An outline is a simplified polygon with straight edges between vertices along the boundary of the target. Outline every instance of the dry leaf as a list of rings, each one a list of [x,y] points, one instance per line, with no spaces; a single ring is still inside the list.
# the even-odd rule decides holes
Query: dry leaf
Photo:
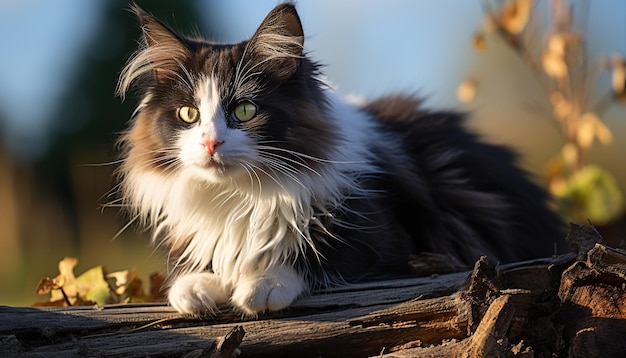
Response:
[[[478,51],[478,52],[482,52],[486,51],[487,47],[486,41],[484,33],[481,32],[473,36],[472,42],[474,49]]]
[[[86,305],[101,305],[125,302],[147,302],[164,301],[164,296],[161,288],[165,279],[163,275],[153,273],[150,277],[150,296],[144,293],[142,280],[138,278],[136,269],[115,272],[107,275],[103,266],[96,266],[75,277],[73,271],[78,262],[76,258],[65,257],[59,264],[60,274],[53,279],[46,277],[41,279],[36,288],[36,292],[42,295],[50,293],[51,297],[49,301],[36,303],[32,306],[64,306],[71,305],[75,306]]]
[[[558,33],[550,36],[548,43],[548,49],[547,47],[548,52],[561,57],[564,57],[566,52],[566,40],[564,35]]]
[[[90,302],[94,302],[100,305],[110,304],[119,302],[118,300],[114,295],[108,283],[105,279],[105,269],[101,266],[96,266],[86,271],[77,278],[76,281],[77,298],[83,298]]]
[[[593,137],[597,138],[602,143],[606,145],[611,144],[613,140],[613,136],[611,132],[601,119],[594,113],[589,112],[584,114],[581,118],[581,131],[584,130],[591,133],[586,135],[591,135],[593,141]]]
[[[457,96],[458,100],[464,103],[468,103],[472,101],[475,97],[477,89],[477,84],[475,80],[471,78],[468,78],[459,85],[457,89]]]
[[[61,276],[65,277],[66,282],[71,283],[75,280],[75,276],[73,271],[75,267],[78,263],[78,259],[71,257],[66,257],[61,261],[59,262],[58,267]]]
[[[568,73],[568,67],[563,57],[559,55],[549,51],[543,54],[542,59],[542,63],[544,71],[551,77],[557,79],[562,79],[566,77]]]
[[[578,161],[578,151],[576,147],[573,143],[568,143],[563,146],[561,153],[563,157],[564,162],[570,167],[575,167],[575,166]]]
[[[40,280],[36,287],[35,292],[40,295],[44,295],[49,293],[54,289],[58,289],[63,286],[62,285],[58,285],[56,281],[47,277],[45,277],[41,279]]]
[[[621,55],[614,55],[612,61],[612,87],[614,92],[617,96],[624,94],[625,90],[626,82],[626,62]]]
[[[122,296],[126,291],[127,286],[132,277],[132,273],[128,270],[122,270],[124,271],[119,271],[107,274],[106,277],[108,279],[113,279],[114,283],[111,286],[116,294]]]
[[[500,18],[500,23],[503,28],[510,33],[514,34],[518,34],[522,32],[529,20],[534,0],[514,0],[504,4]]]
[[[78,263],[78,259],[73,257],[66,257],[58,263],[58,269],[60,274],[54,279],[60,287],[58,288],[62,288],[66,296],[72,301],[72,298],[76,296],[77,292],[75,283],[76,279],[73,271]],[[59,290],[53,290],[51,293],[51,297],[50,301],[54,301],[65,300],[63,293]],[[70,303],[74,304],[74,302]]]
[[[595,129],[594,114],[585,113],[580,119],[576,134],[576,140],[579,146],[583,149],[589,149],[592,147],[595,136]]]
[[[571,114],[573,110],[572,105],[560,92],[553,92],[550,96],[550,100],[553,107],[553,111],[556,118],[561,119],[561,120],[567,118]]]
[[[150,302],[154,301],[152,297],[145,294],[143,287],[143,282],[137,275],[136,269],[126,270],[113,273],[107,275],[107,279],[113,279],[116,281],[110,285],[114,291],[120,298],[120,302]]]
[[[164,293],[163,286],[165,282],[165,275],[157,273],[150,274],[150,294],[154,301],[164,301],[165,297]]]

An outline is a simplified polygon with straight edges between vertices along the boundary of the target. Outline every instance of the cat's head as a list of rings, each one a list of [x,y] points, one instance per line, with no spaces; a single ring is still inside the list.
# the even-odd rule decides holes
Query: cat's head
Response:
[[[133,3],[132,9],[139,19],[143,33],[142,44],[123,70],[119,79],[118,94],[123,98],[132,86],[142,99],[123,138],[125,170],[151,171],[165,176],[183,174],[212,183],[271,180],[298,180],[299,172],[316,172],[316,166],[326,158],[336,140],[332,122],[326,114],[327,108],[323,87],[319,81],[318,66],[303,54],[303,32],[300,20],[292,3],[279,5],[270,12],[250,39],[237,44],[227,45],[181,35]]]

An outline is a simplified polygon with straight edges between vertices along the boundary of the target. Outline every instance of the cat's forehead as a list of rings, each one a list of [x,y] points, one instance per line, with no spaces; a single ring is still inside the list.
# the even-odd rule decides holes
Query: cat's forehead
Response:
[[[201,40],[195,40],[188,43],[189,53],[188,61],[190,62],[191,68],[194,72],[201,74],[211,74],[230,73],[241,59],[244,52],[246,43],[230,44],[217,43]]]

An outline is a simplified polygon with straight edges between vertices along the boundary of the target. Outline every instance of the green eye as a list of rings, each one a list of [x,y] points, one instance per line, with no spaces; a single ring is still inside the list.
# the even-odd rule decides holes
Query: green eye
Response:
[[[179,119],[184,122],[187,123],[191,124],[197,122],[199,118],[199,114],[198,110],[194,107],[187,106],[183,106],[178,108],[176,114],[178,118]]]
[[[234,114],[238,121],[242,122],[246,122],[250,120],[255,116],[257,111],[257,107],[253,103],[245,101],[236,105],[234,109]]]

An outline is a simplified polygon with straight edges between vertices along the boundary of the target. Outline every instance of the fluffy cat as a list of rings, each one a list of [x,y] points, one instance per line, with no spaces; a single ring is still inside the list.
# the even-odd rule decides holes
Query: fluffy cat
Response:
[[[155,244],[169,249],[170,274],[169,301],[180,313],[207,314],[218,305],[229,303],[246,315],[284,308],[311,289],[351,282],[394,277],[409,273],[408,254],[425,251],[450,254],[469,265],[482,254],[503,262],[551,255],[562,242],[561,221],[546,207],[547,195],[514,166],[515,155],[507,148],[486,144],[463,128],[464,116],[450,112],[432,112],[420,108],[420,101],[412,96],[394,95],[360,105],[344,101],[321,81],[320,67],[303,53],[304,36],[300,20],[293,4],[285,3],[273,8],[250,39],[231,46],[182,36],[135,4],[131,6],[143,29],[143,42],[121,73],[117,93],[123,98],[132,86],[142,98],[121,141],[123,162],[119,170],[122,198],[131,215],[153,231]]]

